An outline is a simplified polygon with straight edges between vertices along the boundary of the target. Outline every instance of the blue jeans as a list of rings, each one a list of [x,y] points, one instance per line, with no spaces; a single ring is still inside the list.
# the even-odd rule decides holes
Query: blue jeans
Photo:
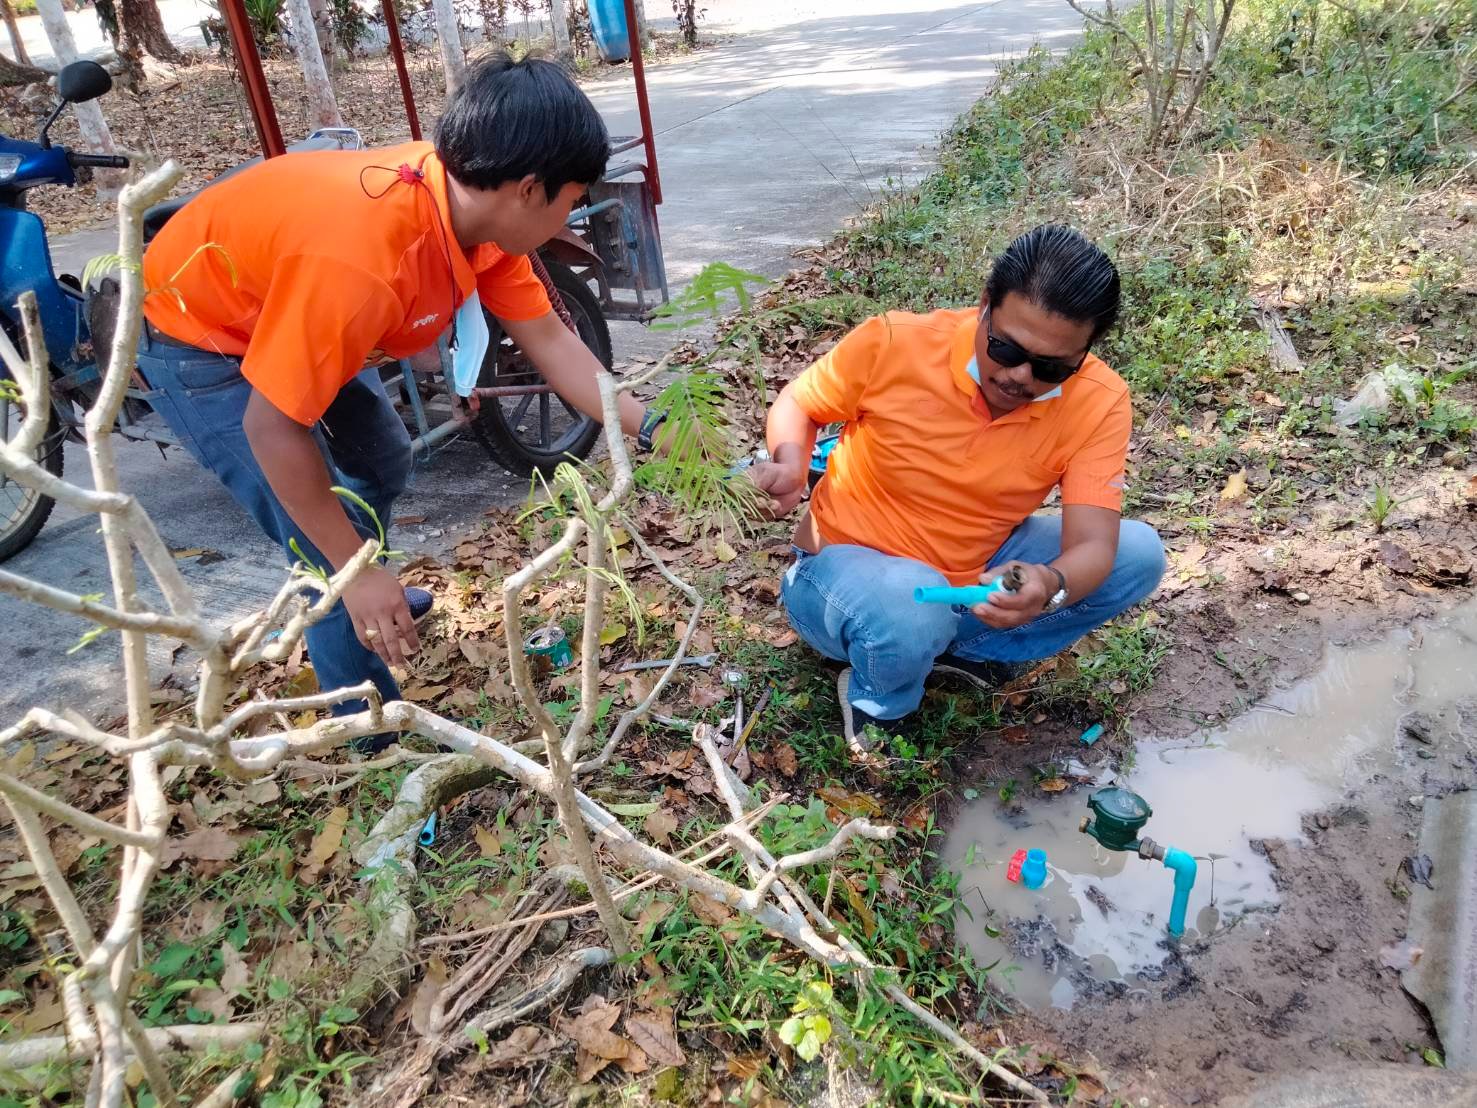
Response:
[[[238,358],[210,353],[167,340],[146,326],[140,340],[137,365],[151,388],[147,399],[188,451],[202,466],[211,471],[293,564],[298,559],[288,545],[292,539],[315,565],[329,565],[279,502],[255,458],[242,424],[252,388],[242,375]],[[393,500],[406,488],[413,456],[408,432],[387,397],[376,370],[366,370],[344,386],[313,430],[333,482],[353,491],[371,506],[388,530]],[[341,603],[305,633],[306,645],[321,690],[330,691],[372,680],[385,700],[399,699],[399,689],[386,664],[359,642],[345,606]],[[376,533],[371,520],[356,505],[343,504],[354,526],[367,537]],[[350,701],[335,708],[335,715],[361,710],[364,701]]]
[[[1117,557],[1108,579],[1089,596],[1011,630],[993,630],[967,611],[949,605],[914,602],[914,587],[949,584],[941,572],[923,563],[855,545],[829,545],[816,554],[800,553],[782,581],[782,600],[792,627],[820,654],[852,665],[851,704],[876,719],[896,719],[915,711],[921,702],[926,678],[940,654],[949,653],[975,661],[1021,662],[1050,657],[1151,594],[1165,570],[1165,555],[1157,532],[1139,521],[1121,521]],[[1046,563],[1061,555],[1061,517],[1035,514],[1019,525],[988,563],[993,566],[1007,562]]]

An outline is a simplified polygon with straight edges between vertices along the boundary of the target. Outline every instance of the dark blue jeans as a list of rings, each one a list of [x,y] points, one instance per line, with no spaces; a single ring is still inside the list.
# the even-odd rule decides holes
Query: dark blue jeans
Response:
[[[320,567],[328,564],[281,505],[257,462],[242,426],[252,389],[241,373],[239,359],[203,351],[167,340],[146,326],[139,345],[138,366],[151,388],[148,399],[188,452],[218,479],[292,563],[298,560],[288,544],[295,539],[303,554]],[[333,481],[362,497],[388,529],[393,501],[406,487],[413,459],[409,434],[387,398],[376,370],[365,370],[343,388],[313,430]],[[359,642],[342,602],[306,632],[306,646],[321,690],[329,691],[372,680],[385,700],[398,699],[399,689],[386,664]],[[348,501],[344,505],[353,524],[367,537],[376,533],[370,518]],[[361,710],[363,701],[351,701],[335,709],[335,715]]]
[[[914,602],[913,588],[948,584],[942,573],[926,564],[855,545],[831,545],[814,555],[802,552],[783,578],[782,600],[792,626],[818,653],[853,666],[849,697],[853,705],[879,719],[896,719],[915,711],[923,698],[925,680],[939,655],[949,652],[967,659],[1021,662],[1050,657],[1153,593],[1166,567],[1163,546],[1154,530],[1140,521],[1123,520],[1111,575],[1092,594],[1010,630],[991,629],[969,612],[948,605]],[[1061,516],[1033,515],[1021,523],[989,561],[992,567],[1012,560],[1046,564],[1061,554]]]

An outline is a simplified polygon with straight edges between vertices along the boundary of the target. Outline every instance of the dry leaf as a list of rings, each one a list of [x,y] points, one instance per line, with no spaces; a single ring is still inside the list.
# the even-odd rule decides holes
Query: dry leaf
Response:
[[[828,809],[845,816],[856,817],[880,816],[883,808],[876,799],[866,794],[850,793],[842,787],[828,786],[817,791],[816,795],[826,803]]]
[[[757,1077],[762,1071],[769,1059],[769,1055],[765,1053],[751,1053],[729,1058],[726,1063],[726,1068],[729,1075],[740,1080],[746,1081]]]
[[[182,858],[209,861],[226,861],[235,855],[239,845],[236,839],[223,829],[216,827],[203,827],[182,838],[166,840],[163,846],[163,865],[167,868]]]
[[[1043,791],[1049,793],[1056,793],[1064,791],[1069,787],[1069,783],[1065,780],[1059,777],[1054,777],[1039,782],[1039,788]]]
[[[783,776],[794,778],[798,771],[797,757],[794,750],[790,745],[782,743],[771,747],[771,753],[775,766]]]
[[[411,1023],[416,1032],[425,1038],[431,1035],[430,1017],[432,1009],[447,984],[448,974],[444,963],[438,957],[432,957],[427,964],[426,972],[414,991],[410,1013]]]
[[[616,622],[605,626],[600,630],[599,641],[600,645],[605,646],[611,645],[626,637],[628,629],[624,623]]]
[[[647,816],[643,823],[643,828],[652,841],[660,845],[666,845],[671,835],[679,826],[679,821],[667,808],[659,808]]]
[[[681,1066],[686,1064],[687,1058],[675,1036],[671,1009],[664,1009],[638,1016],[630,1016],[625,1020],[624,1029],[634,1044],[643,1051],[648,1058],[662,1066]]]
[[[221,988],[229,995],[233,995],[246,987],[250,980],[250,972],[244,957],[228,942],[222,942],[220,951],[224,968],[220,980]]]
[[[499,837],[493,832],[479,825],[474,830],[474,836],[483,858],[494,858],[501,854],[502,847]]]
[[[628,1074],[639,1074],[649,1069],[649,1063],[645,1052],[637,1045],[633,1043],[627,1043],[627,1052],[614,1060],[617,1066],[624,1072]]]
[[[337,853],[341,846],[348,818],[348,808],[340,806],[333,808],[325,819],[323,827],[313,838],[299,877],[304,883],[310,885],[315,883],[324,865]]]
[[[721,538],[714,543],[714,553],[718,561],[722,563],[728,563],[733,561],[737,558],[737,554],[733,547],[726,541]]]
[[[1247,493],[1247,471],[1243,468],[1230,476],[1220,493],[1220,499],[1224,501],[1241,499]]]
[[[698,919],[713,926],[720,926],[732,918],[734,914],[732,909],[723,903],[700,893],[694,893],[689,896],[689,905]]]
[[[578,1044],[577,1059],[577,1081],[587,1082],[614,1060],[627,1057],[633,1049],[633,1044],[610,1030],[619,1016],[620,1009],[597,994],[588,998],[580,1015],[573,1020],[563,1023],[561,1029]]]
[[[840,890],[856,915],[866,937],[870,938],[875,934],[877,926],[875,916],[859,892],[849,878],[843,878],[839,884]]]
[[[502,1069],[530,1065],[548,1056],[561,1043],[559,1037],[549,1030],[524,1024],[514,1029],[506,1039],[492,1044],[488,1053],[477,1059],[478,1069]]]

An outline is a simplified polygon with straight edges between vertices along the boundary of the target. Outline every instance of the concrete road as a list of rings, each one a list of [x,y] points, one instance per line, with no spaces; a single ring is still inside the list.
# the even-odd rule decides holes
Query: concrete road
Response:
[[[988,86],[999,64],[1037,42],[1063,47],[1075,34],[1078,19],[1062,0],[1005,0],[988,4],[941,0],[849,0],[842,15],[834,1],[710,0],[718,17],[742,13],[729,24],[742,32],[719,47],[651,71],[650,86],[665,204],[660,211],[669,269],[675,285],[716,259],[777,276],[790,267],[794,249],[823,241],[892,183],[910,180],[928,167],[930,143]],[[259,605],[280,580],[281,559],[211,478],[180,451],[122,443],[125,485],[141,498],[168,542],[177,549],[206,548],[214,553],[182,560],[208,611],[231,620]],[[107,638],[71,656],[65,653],[85,628],[84,623],[0,598],[0,721],[27,703],[84,705],[103,714],[117,706],[116,649]],[[421,466],[396,515],[426,518],[398,529],[395,546],[412,553],[438,553],[489,506],[519,499],[528,487],[488,462],[474,443],[454,443]],[[83,594],[107,587],[101,547],[92,519],[67,518],[60,510],[32,547],[4,567]],[[615,132],[636,132],[634,100],[628,80],[612,79],[589,88]],[[78,265],[98,252],[106,235],[56,243],[59,268]],[[636,327],[622,327],[616,337],[618,358],[651,352],[656,345]],[[69,447],[67,472],[85,472],[85,456]],[[155,659],[161,674],[172,661],[162,649]]]

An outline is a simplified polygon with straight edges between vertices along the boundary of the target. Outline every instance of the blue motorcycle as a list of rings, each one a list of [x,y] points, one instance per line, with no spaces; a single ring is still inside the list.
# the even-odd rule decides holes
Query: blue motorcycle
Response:
[[[0,324],[14,343],[21,339],[15,304],[24,292],[34,292],[52,368],[52,410],[49,429],[37,449],[36,460],[59,477],[63,469],[63,442],[69,428],[79,426],[82,415],[99,385],[87,296],[76,276],[54,273],[43,220],[25,209],[25,194],[31,188],[44,185],[75,186],[80,168],[126,169],[130,163],[125,156],[81,153],[50,143],[48,132],[67,105],[92,101],[112,89],[111,77],[98,63],[82,60],[64,67],[55,79],[60,100],[45,121],[35,143],[0,136]],[[53,507],[53,501],[0,475],[0,562],[28,544],[42,528]],[[0,434],[7,442],[17,434],[24,414],[9,387],[4,369],[0,367]],[[135,406],[119,420],[129,422],[138,410]]]

